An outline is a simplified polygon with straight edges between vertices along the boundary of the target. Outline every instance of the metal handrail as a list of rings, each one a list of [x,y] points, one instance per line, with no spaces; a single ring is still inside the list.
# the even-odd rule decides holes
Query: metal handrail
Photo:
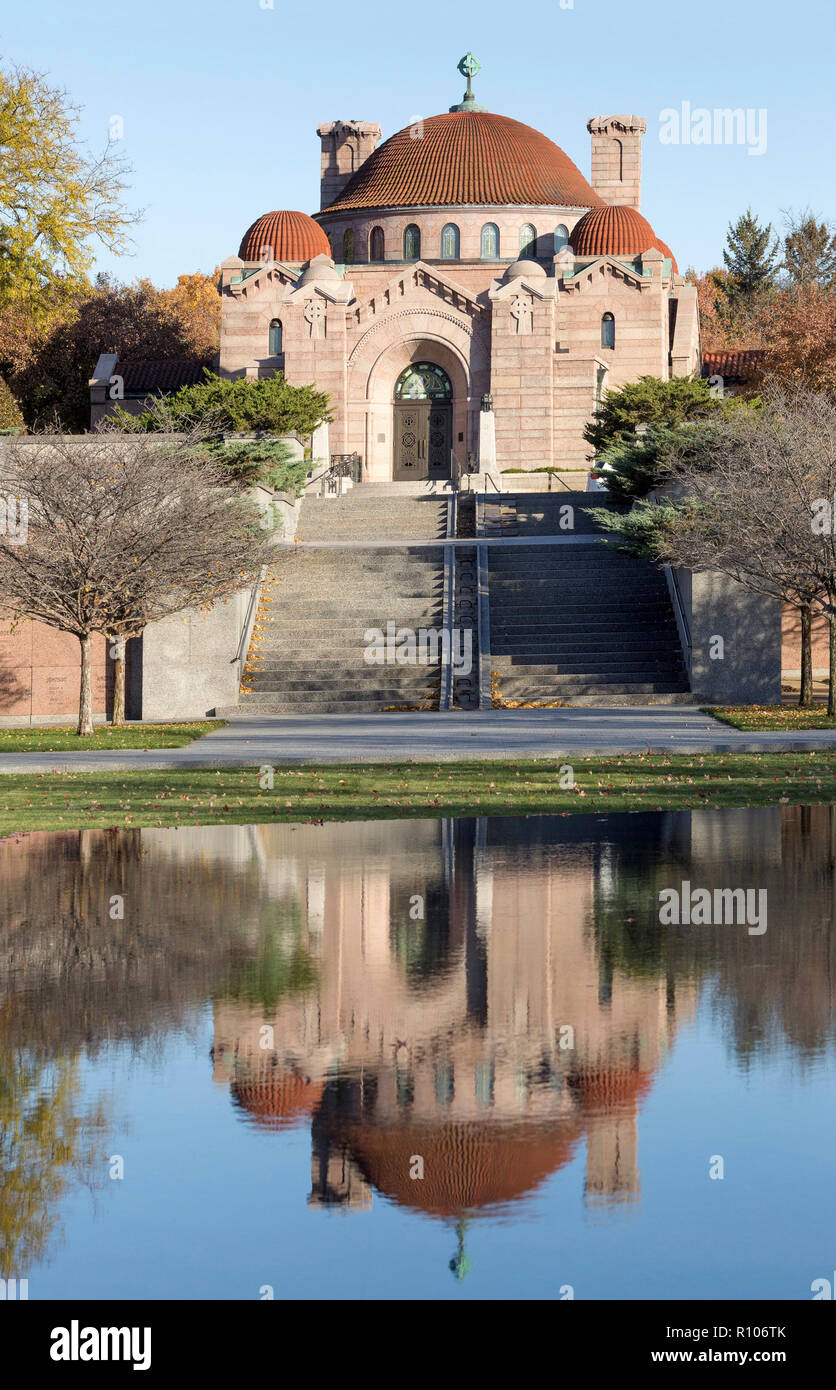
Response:
[[[453,643],[453,627],[455,606],[456,561],[455,548],[451,545],[444,545],[442,617],[441,678],[439,700],[439,711],[446,712],[452,708],[453,695],[452,649]],[[456,493],[451,493],[447,500],[447,540],[455,539],[456,523]]]
[[[673,602],[677,624],[679,630],[688,672],[690,678],[692,659],[692,643],[689,624],[686,616],[676,573],[671,565],[664,565],[668,584],[668,588]]]
[[[260,569],[258,578],[252,590],[237,650],[230,664],[240,663],[245,659],[251,637],[262,589],[269,567],[263,564]]]

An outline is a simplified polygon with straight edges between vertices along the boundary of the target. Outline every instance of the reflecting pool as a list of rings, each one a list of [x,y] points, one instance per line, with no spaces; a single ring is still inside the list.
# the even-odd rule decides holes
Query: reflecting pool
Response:
[[[0,841],[3,901],[0,952],[0,1275],[28,1281],[28,1298],[812,1298],[811,1284],[834,1271],[834,977],[834,808],[777,807],[760,810],[35,833]],[[714,908],[666,921],[659,905],[671,891]],[[739,890],[756,890],[764,920],[727,911]]]

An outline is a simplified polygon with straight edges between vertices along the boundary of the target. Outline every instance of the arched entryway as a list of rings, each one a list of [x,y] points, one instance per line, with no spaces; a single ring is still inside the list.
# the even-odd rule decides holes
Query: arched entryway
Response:
[[[453,428],[453,392],[450,378],[442,368],[432,362],[420,361],[411,364],[401,372],[395,385],[394,396],[393,465],[392,478],[397,481],[450,479],[452,471]]]

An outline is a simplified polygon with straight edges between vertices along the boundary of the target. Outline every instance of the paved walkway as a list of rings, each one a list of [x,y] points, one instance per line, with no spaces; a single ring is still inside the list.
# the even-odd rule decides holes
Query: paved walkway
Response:
[[[438,712],[236,718],[223,728],[182,749],[51,753],[10,753],[0,758],[0,772],[88,771],[214,767],[268,763],[339,762],[537,757],[626,752],[746,752],[836,750],[836,731],[811,731],[798,737],[779,732],[754,734],[739,732],[690,707],[644,707],[576,707],[548,710],[521,710],[442,714]]]

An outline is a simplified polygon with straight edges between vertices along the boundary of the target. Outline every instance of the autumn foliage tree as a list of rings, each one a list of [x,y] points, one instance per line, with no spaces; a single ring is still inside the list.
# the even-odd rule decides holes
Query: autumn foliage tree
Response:
[[[190,608],[210,606],[251,582],[271,553],[268,535],[260,526],[257,508],[202,449],[198,429],[172,437],[122,434],[106,429],[83,438],[51,433],[7,441],[0,455],[0,495],[25,498],[28,504],[28,538],[0,533],[0,604],[15,620],[35,620],[77,636],[82,651],[78,734],[92,734],[91,657],[93,634],[116,635],[120,640],[139,635],[147,624]],[[124,706],[124,663],[117,696],[114,705]]]
[[[32,319],[23,303],[0,308],[0,368],[19,400],[28,426],[38,429],[56,425],[76,433],[90,428],[89,378],[101,352],[116,352],[124,359],[165,360],[185,356],[209,366],[214,362],[219,342],[220,304],[216,273],[183,275],[172,290],[158,290],[147,278],[125,286],[102,274],[87,290],[55,296],[48,320]]]
[[[836,396],[836,292],[813,282],[783,290],[773,298],[765,315],[763,327],[766,349],[761,368],[762,379],[805,386],[815,391],[824,391]]]
[[[0,69],[0,307],[21,300],[34,318],[49,304],[53,286],[83,285],[94,258],[97,242],[116,254],[127,249],[129,227],[137,218],[122,203],[128,169],[110,140],[100,156],[90,154],[79,138],[80,110],[63,90],[50,86],[43,75],[21,66]]]

